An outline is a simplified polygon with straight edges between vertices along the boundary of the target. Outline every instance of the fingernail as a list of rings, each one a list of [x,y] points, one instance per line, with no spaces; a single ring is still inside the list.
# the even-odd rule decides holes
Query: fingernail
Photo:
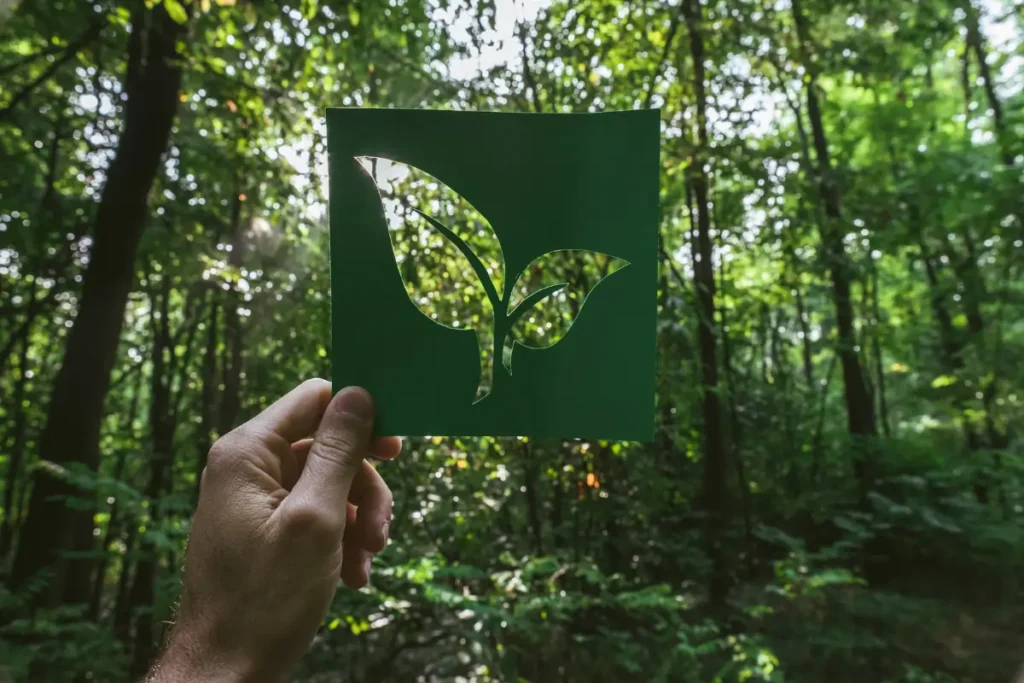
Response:
[[[384,540],[387,541],[389,538],[389,533],[391,520],[389,519],[384,521],[381,527],[381,532]]]
[[[364,569],[367,580],[369,580],[371,573],[372,559],[372,555],[366,559]]]
[[[374,416],[374,411],[373,402],[368,392],[361,388],[357,387],[347,387],[340,392],[336,397],[337,407],[341,412],[346,413],[361,420],[366,421],[372,420]]]

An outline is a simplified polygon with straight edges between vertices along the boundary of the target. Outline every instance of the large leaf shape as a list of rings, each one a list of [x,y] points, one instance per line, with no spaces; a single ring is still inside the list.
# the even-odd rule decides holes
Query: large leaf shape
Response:
[[[477,402],[488,394],[492,385],[494,345],[494,315],[503,315],[500,294],[504,276],[504,261],[499,242],[489,223],[468,201],[435,177],[413,166],[377,157],[357,157],[358,162],[374,181],[380,196],[396,261],[410,299],[419,311],[438,324],[457,329],[472,329],[476,334],[480,352],[481,374],[476,397]]]
[[[587,299],[598,285],[608,277],[629,265],[628,261],[604,253],[585,250],[560,250],[538,257],[519,275],[510,297],[508,308],[508,333],[502,344],[502,363],[511,374],[511,362],[515,344],[536,348],[544,348],[552,346],[565,337],[580,314]]]

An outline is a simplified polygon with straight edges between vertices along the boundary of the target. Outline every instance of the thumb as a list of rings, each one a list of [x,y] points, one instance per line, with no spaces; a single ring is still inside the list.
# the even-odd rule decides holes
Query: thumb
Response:
[[[346,512],[346,503],[353,480],[361,468],[362,462],[369,451],[375,412],[372,398],[365,390],[355,387],[349,387],[339,392],[329,403],[318,427],[304,467],[291,495],[303,503],[317,507],[322,514],[338,514],[344,524]]]

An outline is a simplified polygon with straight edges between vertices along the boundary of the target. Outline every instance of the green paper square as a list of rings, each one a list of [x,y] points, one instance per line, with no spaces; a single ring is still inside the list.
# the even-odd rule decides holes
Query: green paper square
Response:
[[[334,382],[337,387],[359,385],[370,391],[378,407],[378,432],[385,435],[522,436],[652,441],[653,436],[658,264],[659,112],[655,110],[590,114],[528,114],[376,109],[328,109],[327,116],[330,186]],[[422,312],[408,290],[397,260],[414,270],[431,258],[429,250],[398,252],[392,241],[417,220],[437,231],[430,245],[440,240],[473,267],[437,276],[462,281],[466,272],[476,273],[479,284],[467,282],[464,292],[487,290],[481,276],[498,282],[478,305],[491,312],[468,324],[485,332],[438,323]],[[411,169],[409,175],[437,179],[429,188],[450,191],[467,204],[431,204],[401,192],[398,165]],[[570,328],[558,342],[540,349],[521,345],[544,334],[544,323],[530,328],[534,310]],[[499,258],[474,257],[477,237],[491,231],[500,245]],[[528,290],[544,278],[568,281],[568,285]],[[518,311],[512,289],[533,292]],[[588,289],[578,285],[602,274],[611,273]],[[476,210],[463,220],[461,206]]]

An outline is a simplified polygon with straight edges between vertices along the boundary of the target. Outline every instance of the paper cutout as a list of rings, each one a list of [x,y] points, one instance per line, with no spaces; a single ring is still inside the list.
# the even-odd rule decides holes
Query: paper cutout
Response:
[[[364,385],[376,398],[380,434],[427,435],[512,435],[649,440],[653,437],[657,262],[659,116],[656,111],[585,114],[532,115],[392,110],[328,109],[334,368],[335,385]],[[496,367],[495,349],[501,349],[501,364]]]
[[[510,373],[514,343],[534,349],[549,348],[563,339],[568,333],[592,291],[609,276],[628,266],[630,262],[605,254],[580,250],[559,250],[539,257],[520,274],[512,291],[508,305],[509,311],[508,333],[503,342],[502,363]],[[531,327],[523,325],[523,315],[528,313]],[[542,301],[556,304],[552,306],[537,305]]]
[[[481,374],[475,400],[482,400],[491,392],[494,348],[493,334],[496,306],[500,307],[500,293],[504,278],[504,261],[499,242],[486,219],[468,202],[437,179],[414,167],[374,157],[361,157],[357,160],[375,182],[387,222],[396,261],[410,299],[419,311],[436,323],[454,329],[472,329],[477,335]],[[448,267],[454,262],[459,266],[454,272]],[[446,290],[455,296],[439,296]]]
[[[450,251],[438,246],[438,235],[457,251],[454,261],[465,263],[453,273],[449,268],[444,274],[456,280],[456,290],[465,303],[483,298],[487,314],[472,318],[472,327],[456,319],[449,327],[471,329],[476,333],[481,363],[481,375],[475,401],[484,400],[491,392],[495,348],[502,347],[502,364],[511,375],[511,360],[516,343],[533,348],[548,348],[562,339],[580,313],[588,293],[606,277],[629,264],[622,259],[583,250],[563,250],[540,256],[520,274],[514,287],[502,289],[504,263],[499,242],[486,218],[441,181],[412,166],[377,157],[358,157],[358,161],[374,181],[381,199],[398,265],[416,262],[413,268],[401,269],[410,299],[422,313],[438,324],[445,325],[445,319],[429,311],[430,300],[438,291],[427,292],[424,297],[417,291],[420,278],[414,271],[423,267],[418,248],[410,248],[407,254],[402,254],[400,234],[404,233],[423,249],[424,256]],[[554,319],[543,320],[533,328],[532,340],[529,328],[515,335],[527,313],[531,313],[530,322],[536,323],[535,316]],[[543,315],[556,298],[563,305],[554,317]],[[539,343],[535,341],[557,322],[566,323]],[[477,244],[476,249],[467,242],[475,237]]]

